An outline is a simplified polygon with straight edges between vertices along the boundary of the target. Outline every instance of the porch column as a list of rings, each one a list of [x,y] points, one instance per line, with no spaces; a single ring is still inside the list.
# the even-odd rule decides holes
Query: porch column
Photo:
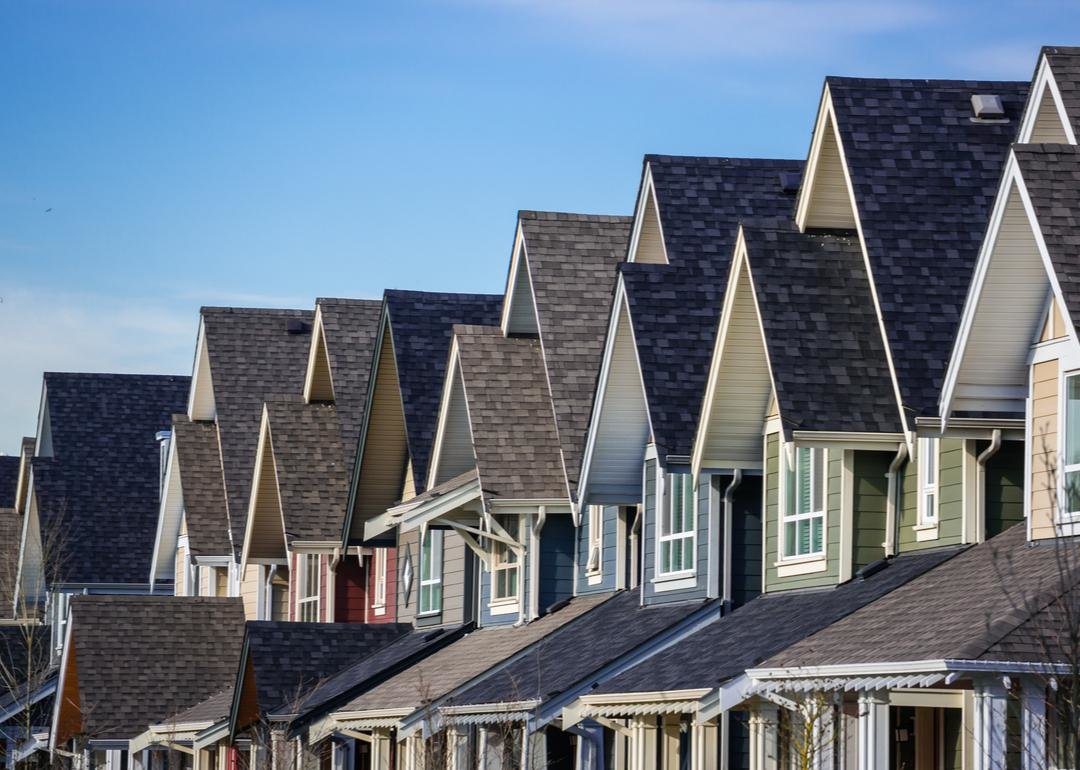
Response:
[[[604,740],[604,728],[591,721],[586,721],[575,726],[572,732],[577,735],[575,758],[575,770],[602,770],[606,759],[603,755]],[[534,765],[534,770],[546,767],[546,757],[544,763]],[[628,768],[628,759],[627,764],[622,766],[615,764],[616,769],[620,767],[624,770]],[[618,734],[616,736],[616,746],[620,743]]]
[[[390,764],[392,745],[389,731],[384,729],[377,729],[372,731],[371,750],[371,766],[372,770],[391,770]]]
[[[719,766],[718,759],[718,735],[719,731],[715,722],[692,725],[691,762],[691,770],[718,770]]]
[[[465,727],[451,726],[446,729],[446,738],[447,744],[446,749],[448,754],[447,763],[449,770],[467,770],[470,766],[469,759],[469,728]]]
[[[630,761],[628,770],[656,770],[656,758],[657,730],[654,718],[646,717],[636,717],[631,721],[630,752]]]
[[[750,770],[776,770],[779,766],[778,706],[770,703],[760,703],[751,711],[749,719]]]
[[[858,770],[889,770],[889,711],[887,693],[880,691],[867,691],[859,694],[858,766]]]
[[[820,702],[810,708],[818,710],[816,714],[807,715],[814,720],[813,731],[813,766],[819,770],[826,770],[835,766],[834,755],[839,722],[837,720],[830,693],[823,693]]]
[[[1043,770],[1046,764],[1046,683],[1036,678],[1025,678],[1022,682],[1021,701],[1022,739],[1021,750],[1022,770]]]
[[[975,685],[973,697],[974,770],[1005,770],[1006,736],[1007,692],[1001,684],[994,682],[980,682]]]
[[[543,728],[534,732],[529,732],[529,724],[527,720],[523,725],[523,740],[524,744],[523,765],[523,770],[542,770],[547,767],[547,735]]]

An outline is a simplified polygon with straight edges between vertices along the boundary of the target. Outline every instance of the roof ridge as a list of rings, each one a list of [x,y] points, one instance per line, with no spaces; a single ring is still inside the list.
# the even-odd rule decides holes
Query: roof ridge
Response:
[[[526,209],[522,209],[518,211],[518,219],[530,219],[542,221],[572,221],[581,222],[614,223],[633,221],[633,215],[601,214],[591,214],[572,212]]]
[[[805,159],[787,158],[768,158],[737,156],[687,155],[652,153],[647,153],[643,156],[645,162],[663,161],[667,162],[680,161],[721,163],[741,166],[795,164],[802,166]]]
[[[209,306],[200,306],[200,315],[213,314],[233,314],[279,316],[301,314],[310,314],[314,312],[310,309],[294,308],[267,308],[251,307],[229,306]]]
[[[1031,82],[1026,80],[992,80],[933,78],[860,77],[856,76],[826,75],[824,82],[857,85],[868,85],[875,84],[893,86],[914,85],[935,86],[941,88],[953,88],[983,86],[1027,86]]]

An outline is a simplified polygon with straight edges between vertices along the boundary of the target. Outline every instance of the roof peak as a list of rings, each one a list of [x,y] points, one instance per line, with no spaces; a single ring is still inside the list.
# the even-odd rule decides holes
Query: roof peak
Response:
[[[616,223],[631,222],[634,218],[629,215],[599,214],[587,214],[568,212],[532,210],[523,209],[518,211],[518,218],[542,221],[561,221],[607,223]]]

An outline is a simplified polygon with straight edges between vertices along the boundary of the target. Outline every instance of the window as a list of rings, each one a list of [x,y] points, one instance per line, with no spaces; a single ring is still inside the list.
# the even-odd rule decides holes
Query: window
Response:
[[[420,552],[420,575],[418,609],[419,614],[434,614],[440,612],[442,608],[443,531],[438,530],[428,530],[422,542]]]
[[[667,496],[659,518],[659,574],[667,574],[686,572],[694,569],[695,522],[693,493],[694,489],[692,474],[687,473],[672,473],[667,476],[668,486],[666,491]]]
[[[936,524],[938,517],[938,493],[939,438],[919,438],[918,470],[919,482],[919,495],[918,512],[919,524]]]
[[[299,622],[318,622],[319,602],[320,562],[318,554],[300,554],[298,568],[297,606],[296,617]]]
[[[1064,484],[1063,495],[1065,513],[1070,517],[1080,517],[1080,373],[1065,377],[1065,428],[1064,467],[1063,480]]]
[[[385,607],[386,603],[387,573],[387,552],[385,548],[376,548],[373,557],[374,583],[374,595],[373,606],[377,608]]]
[[[492,602],[515,600],[518,596],[519,572],[519,556],[517,548],[495,539],[493,547],[492,572]],[[521,517],[510,515],[508,516],[495,516],[495,522],[516,540],[520,541],[520,533]]]
[[[588,532],[588,554],[586,568],[586,575],[599,575],[602,570],[604,507],[599,505],[589,505]]]
[[[782,458],[785,462],[784,498],[782,512],[783,558],[796,558],[824,554],[823,536],[825,512],[824,478],[825,464],[825,449],[801,447],[794,450],[793,467],[787,463],[788,453],[782,451]]]

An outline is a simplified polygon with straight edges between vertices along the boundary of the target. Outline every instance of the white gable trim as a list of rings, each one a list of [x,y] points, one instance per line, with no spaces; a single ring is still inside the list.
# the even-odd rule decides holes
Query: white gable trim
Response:
[[[637,257],[642,231],[647,223],[647,218],[651,215],[655,217],[655,224],[658,230],[660,246],[664,263],[670,263],[666,250],[666,242],[660,217],[650,165],[646,162],[638,198],[628,251],[627,262],[637,262]]]
[[[519,219],[505,291],[500,325],[504,335],[517,334],[538,334],[540,328],[535,295],[529,270],[527,247],[522,226]],[[526,312],[534,327],[526,329],[512,328],[516,306],[515,302],[518,298],[519,287],[518,283],[523,276],[528,285],[528,300],[531,305],[531,312]]]
[[[273,452],[268,410],[264,403],[262,413],[257,451],[245,525],[245,530],[240,565],[242,572],[250,564],[262,563],[281,564],[281,559],[251,559],[250,553],[255,525],[255,516],[259,495],[263,467],[266,451]],[[289,552],[285,537],[285,524],[279,484],[276,471],[276,464],[272,464],[275,488],[277,492],[279,521],[281,527],[282,545],[284,552]]]
[[[621,273],[617,280],[615,295],[606,336],[604,352],[590,420],[581,472],[579,479],[575,519],[575,525],[580,513],[580,508],[587,503],[587,495],[593,469],[593,462],[597,449],[596,443],[605,405],[605,396],[611,375],[611,369],[617,341],[617,332],[623,313],[626,313],[636,367],[637,379],[640,388],[644,409],[647,435],[651,436],[653,432],[636,339]]]
[[[163,486],[164,492],[160,504],[149,578],[151,586],[158,580],[173,577],[175,573],[175,557],[179,536],[180,526],[183,516],[183,504],[181,480],[175,429],[170,438],[165,478]]]
[[[734,256],[725,293],[718,335],[714,346],[705,396],[691,458],[692,473],[695,477],[701,472],[713,414],[713,407],[723,368],[728,363],[723,359],[739,290],[739,281],[743,270],[754,308],[769,378],[769,387],[774,395],[775,387],[770,358],[748,258],[744,230],[740,225],[737,237]],[[763,425],[772,395],[767,398],[760,418]],[[760,431],[754,431],[755,442],[760,445]],[[725,467],[731,466],[726,462]]]
[[[815,197],[815,189],[825,141],[830,132],[838,151],[852,215],[857,227],[858,223],[858,214],[851,181],[832,103],[829,89],[826,83],[823,91],[817,115],[808,158],[804,171],[803,178],[795,214],[796,223],[801,233],[806,231],[811,214],[811,204]]]
[[[447,435],[450,411],[453,405],[454,387],[455,381],[459,382],[469,429],[469,440],[471,446],[473,441],[471,416],[469,409],[464,379],[460,371],[460,358],[459,341],[456,334],[452,341],[447,373],[444,379],[442,396],[440,402],[436,433],[433,445],[433,452],[425,488],[429,489],[437,485],[440,476],[439,471],[443,461],[443,450]],[[474,452],[474,468],[475,466],[475,450]]]
[[[1021,144],[1031,143],[1041,110],[1044,97],[1048,89],[1067,140],[1068,144],[1077,144],[1076,137],[1064,106],[1060,92],[1047,58],[1044,53],[1041,57],[1029,96],[1028,104],[1019,129],[1016,143]]]
[[[189,394],[189,399],[187,411],[189,418],[193,420],[211,420],[216,419],[216,408],[213,389],[212,376],[205,330],[205,318],[200,318],[195,360]]]
[[[313,399],[314,382],[316,365],[320,356],[325,359],[326,367],[330,377],[331,400],[335,400],[332,372],[322,319],[322,309],[318,304],[316,307],[304,385],[303,394],[305,402],[310,403]]]

